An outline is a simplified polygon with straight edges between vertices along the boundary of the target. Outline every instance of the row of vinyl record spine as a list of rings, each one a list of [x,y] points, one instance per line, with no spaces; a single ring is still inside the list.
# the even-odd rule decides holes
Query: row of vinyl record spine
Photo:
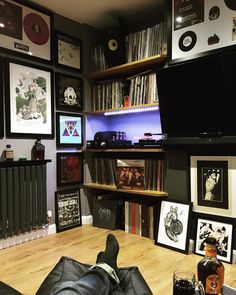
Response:
[[[95,84],[92,89],[92,111],[100,110],[115,109],[126,106],[126,107],[157,103],[158,103],[158,93],[156,77],[156,73],[150,72],[152,73],[147,73],[138,75],[131,77],[126,80],[122,80],[106,81]]]
[[[144,204],[126,201],[125,202],[125,232],[126,232],[149,238],[153,240],[154,238],[154,208],[155,207]]]
[[[112,185],[117,186],[117,160],[113,158],[94,157],[92,167],[92,182],[104,185]],[[144,180],[145,185],[144,189],[147,190],[164,191],[164,173],[163,160],[159,159],[145,159],[145,173],[144,171],[145,178],[145,182]]]

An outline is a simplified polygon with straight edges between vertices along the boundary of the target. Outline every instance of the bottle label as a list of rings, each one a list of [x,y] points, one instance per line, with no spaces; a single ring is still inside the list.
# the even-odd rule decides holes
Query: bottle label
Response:
[[[206,293],[209,294],[221,294],[221,284],[219,276],[216,274],[211,274],[213,275],[209,275],[206,279]]]
[[[5,155],[6,160],[12,160],[13,158],[13,151],[7,151],[6,150]]]

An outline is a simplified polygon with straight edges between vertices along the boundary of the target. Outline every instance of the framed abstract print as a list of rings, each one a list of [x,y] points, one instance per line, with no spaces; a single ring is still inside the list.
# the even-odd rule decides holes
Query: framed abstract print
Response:
[[[83,183],[83,156],[82,152],[70,152],[66,153],[57,153],[57,185],[59,186],[79,184]]]
[[[56,32],[56,38],[55,42],[56,46],[55,59],[55,64],[58,66],[66,68],[71,70],[75,70],[81,72],[82,70],[82,57],[81,59],[82,51],[82,45],[81,40],[64,34],[59,32]]]
[[[58,110],[69,111],[73,111],[75,112],[82,111],[83,107],[83,82],[82,78],[77,77],[63,74],[59,73],[55,73],[56,95],[56,107]]]
[[[75,148],[82,147],[83,143],[83,115],[77,114],[65,113],[57,112],[56,115],[56,137],[57,147],[73,147]]]

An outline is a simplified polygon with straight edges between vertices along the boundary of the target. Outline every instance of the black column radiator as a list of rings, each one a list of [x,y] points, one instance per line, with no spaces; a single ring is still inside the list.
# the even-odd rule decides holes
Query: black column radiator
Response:
[[[15,161],[11,165],[6,163],[0,165],[0,238],[5,238],[27,232],[41,227],[47,223],[47,200],[46,177],[46,163],[43,161],[38,162],[32,161],[23,161],[23,163]]]

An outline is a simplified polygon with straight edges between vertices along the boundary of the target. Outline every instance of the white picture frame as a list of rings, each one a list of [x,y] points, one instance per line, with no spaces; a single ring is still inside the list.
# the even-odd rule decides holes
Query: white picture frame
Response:
[[[236,217],[236,198],[234,197],[236,193],[236,184],[234,180],[236,177],[236,157],[232,156],[190,156],[190,179],[191,201],[193,204],[193,212],[205,213],[222,216],[229,217]],[[198,161],[206,161],[207,163],[212,162],[214,166],[214,163],[227,162],[228,169],[227,174],[227,188],[228,208],[220,208],[215,206],[213,202],[209,201],[208,207],[198,203]]]

